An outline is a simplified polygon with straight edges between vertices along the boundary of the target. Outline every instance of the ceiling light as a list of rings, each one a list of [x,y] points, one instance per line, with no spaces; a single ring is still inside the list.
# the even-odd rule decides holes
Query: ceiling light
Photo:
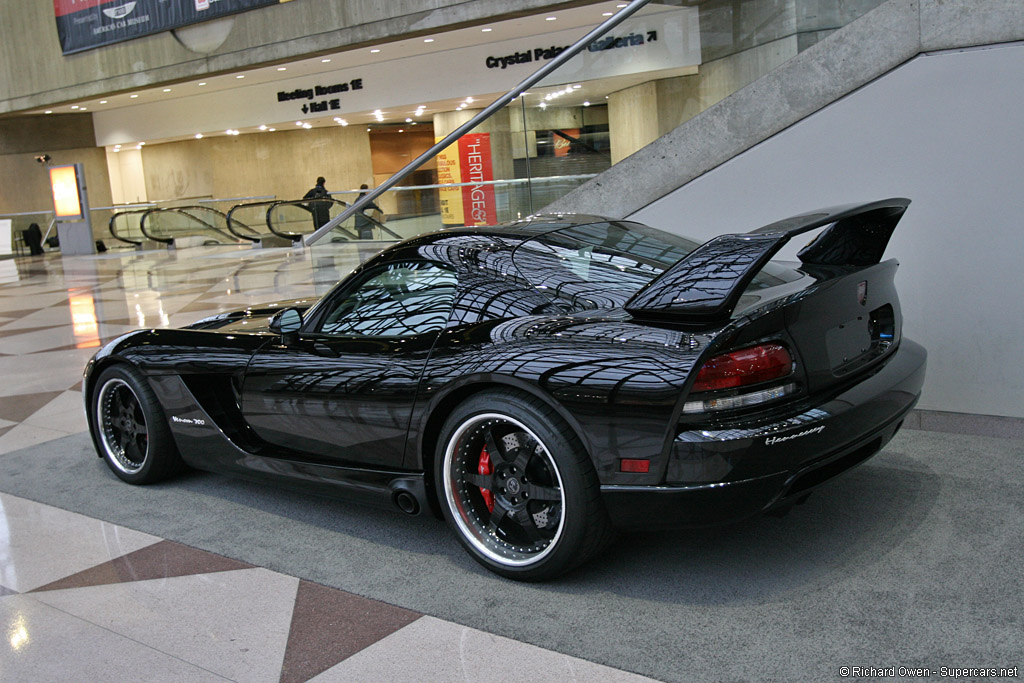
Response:
[[[347,121],[343,119],[339,119],[338,122],[343,127],[348,125],[348,123]]]
[[[548,21],[554,21],[558,18],[553,16],[551,17],[546,17],[545,20]]]
[[[312,127],[312,125],[308,123],[305,123],[303,126],[304,129],[311,129]]]
[[[490,32],[494,29],[490,28],[484,28],[483,27],[482,32]]]
[[[69,108],[72,110],[77,110],[80,108],[79,105],[73,105]]]
[[[472,103],[474,102],[474,98],[472,97],[466,97],[465,100],[466,103]]]
[[[434,39],[432,38],[428,38],[423,40],[424,43],[430,43],[434,42]]]
[[[80,106],[79,111],[87,111],[87,108],[85,107],[81,107]]]
[[[54,112],[51,110],[48,110],[44,111],[44,114],[51,114]]]
[[[142,146],[141,145],[137,145],[136,148],[137,150],[141,150],[142,148]]]
[[[129,96],[131,97],[129,98],[134,99],[139,97],[139,95],[137,94],[133,94]]]
[[[590,102],[588,101],[584,101],[583,104],[584,107],[588,107],[590,106]]]
[[[583,85],[579,84],[574,84],[573,86],[572,84],[572,89],[581,89]]]
[[[302,126],[304,122],[300,121],[296,121],[295,124],[297,126]]]
[[[265,124],[258,126],[259,130],[263,131],[267,130],[267,126]]]
[[[413,119],[411,118],[406,118],[405,121],[407,123],[412,123]]]
[[[371,53],[380,53],[381,51],[380,49],[376,48],[370,50]]]
[[[268,128],[268,132],[275,132],[276,130],[276,128],[270,127],[272,128]]]
[[[113,151],[117,153],[119,153],[121,151],[120,148],[115,148]]]
[[[546,109],[547,108],[547,104],[546,102],[542,102],[541,101],[540,106],[542,109]]]
[[[106,104],[109,102],[106,100],[102,100],[98,103],[101,104]]]
[[[236,75],[236,79],[244,79],[245,77],[245,75],[243,74],[238,74],[240,75]]]
[[[285,67],[279,67],[278,66],[277,71],[282,72],[282,71],[286,71],[288,69]]]
[[[141,142],[138,143],[138,144],[140,147],[146,145],[147,143],[143,141]]]
[[[115,146],[115,150],[119,150],[122,146],[121,144],[116,144]]]
[[[404,129],[399,129],[398,133],[404,133]]]
[[[163,92],[171,92],[171,89],[169,88],[165,88],[164,87]]]
[[[202,133],[198,133],[194,135],[195,139],[201,139],[203,138],[203,134]]]
[[[618,8],[625,8],[627,5],[627,3],[622,3],[615,6]]]
[[[326,58],[321,60],[321,63],[330,63],[331,61],[331,59],[330,58]]]
[[[614,14],[611,12],[606,12],[602,13],[602,16],[609,17],[607,16],[611,16]]]
[[[368,127],[366,130],[368,131],[366,132],[371,132],[372,129]]]
[[[200,86],[204,86],[208,84],[205,82],[200,82],[196,85]]]

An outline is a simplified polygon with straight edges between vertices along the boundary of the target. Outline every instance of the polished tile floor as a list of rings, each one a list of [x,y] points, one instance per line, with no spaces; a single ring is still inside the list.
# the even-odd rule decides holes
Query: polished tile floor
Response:
[[[251,565],[120,526],[0,492],[0,681],[183,681],[532,681],[640,681],[649,679]],[[120,252],[64,258],[57,254],[0,261],[0,455],[87,431],[79,385],[84,364],[102,344],[133,328],[179,326],[214,313],[257,303],[319,294],[381,245],[334,245],[307,250],[210,247],[174,252]]]

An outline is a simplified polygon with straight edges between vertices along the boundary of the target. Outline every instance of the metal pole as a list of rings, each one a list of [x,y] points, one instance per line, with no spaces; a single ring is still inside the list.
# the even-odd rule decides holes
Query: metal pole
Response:
[[[489,105],[470,120],[460,126],[383,183],[360,198],[341,213],[320,228],[306,236],[304,241],[306,245],[312,245],[336,227],[395,185],[420,166],[467,132],[518,97],[524,92],[547,76],[599,38],[650,2],[650,0],[633,0],[627,6],[592,30],[567,49]]]

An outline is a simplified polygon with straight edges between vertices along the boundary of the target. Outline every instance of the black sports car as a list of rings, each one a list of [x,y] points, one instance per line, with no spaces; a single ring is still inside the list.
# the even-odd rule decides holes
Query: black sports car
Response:
[[[507,577],[538,580],[557,576],[593,556],[619,527],[649,529],[717,524],[794,505],[817,486],[872,456],[892,437],[919,396],[925,375],[926,351],[901,335],[901,313],[893,281],[897,262],[879,260],[909,200],[895,199],[804,214],[745,234],[724,235],[702,244],[632,222],[580,215],[539,216],[497,227],[451,229],[402,241],[368,260],[319,300],[286,302],[214,316],[182,329],[134,331],[106,345],[85,368],[84,396],[95,447],[118,477],[133,484],[153,483],[183,466],[298,484],[305,489],[443,515],[474,560]],[[800,264],[769,261],[792,236],[828,226],[799,252]]]

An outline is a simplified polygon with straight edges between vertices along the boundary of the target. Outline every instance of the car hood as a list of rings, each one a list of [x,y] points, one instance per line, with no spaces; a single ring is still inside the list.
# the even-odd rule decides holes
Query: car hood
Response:
[[[186,326],[182,329],[206,330],[227,333],[256,333],[268,331],[271,318],[280,311],[289,308],[294,308],[303,313],[319,299],[315,298],[303,298],[286,300],[256,305],[245,308],[214,314]]]

